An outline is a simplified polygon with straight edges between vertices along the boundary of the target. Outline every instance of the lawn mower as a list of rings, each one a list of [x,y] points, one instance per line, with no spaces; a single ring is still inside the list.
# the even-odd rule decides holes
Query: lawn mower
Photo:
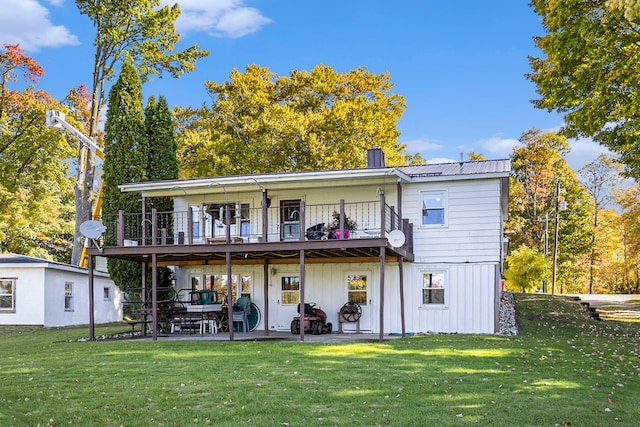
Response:
[[[304,312],[303,319],[305,332],[309,332],[315,335],[324,334],[330,334],[332,331],[332,324],[326,322],[327,316],[323,310],[319,308],[315,308],[315,303],[304,303]],[[291,334],[300,334],[300,314],[299,316],[294,317],[291,323]],[[298,313],[301,313],[300,304],[298,304]]]

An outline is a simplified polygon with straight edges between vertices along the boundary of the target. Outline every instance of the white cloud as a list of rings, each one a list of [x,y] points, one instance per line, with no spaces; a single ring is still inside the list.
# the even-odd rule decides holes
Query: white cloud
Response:
[[[454,163],[458,161],[456,160],[445,157],[437,157],[433,158],[427,159],[427,163],[430,164],[435,164],[450,163]]]
[[[437,151],[442,149],[443,145],[435,143],[427,139],[413,139],[415,140],[402,141],[401,143],[407,145],[407,151],[412,152],[420,152],[423,154],[429,151]]]
[[[196,31],[202,31],[214,36],[220,37],[239,38],[257,31],[264,25],[272,21],[268,18],[262,15],[258,9],[244,6],[244,0],[222,0],[214,1],[192,0],[182,0],[178,3],[182,12],[175,25],[180,33]],[[174,4],[172,0],[163,0],[162,4]]]
[[[492,137],[480,140],[475,143],[483,149],[479,152],[488,158],[508,158],[512,153],[514,148],[521,143],[517,139],[496,137]]]
[[[568,140],[571,151],[565,157],[570,167],[575,170],[579,170],[586,165],[596,160],[599,155],[603,153],[614,154],[605,147],[595,142],[589,138],[583,138],[581,139],[572,139]]]
[[[35,51],[45,47],[58,47],[68,45],[80,45],[78,38],[65,27],[60,25],[54,25],[50,20],[48,9],[36,0],[1,0],[0,5],[0,39],[2,43],[17,44],[26,51]],[[58,6],[62,4],[62,0],[49,0],[50,5]]]

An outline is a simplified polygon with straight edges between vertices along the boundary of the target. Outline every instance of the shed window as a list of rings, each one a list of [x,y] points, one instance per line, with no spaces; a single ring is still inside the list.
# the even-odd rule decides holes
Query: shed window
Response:
[[[10,278],[2,278],[0,281],[0,312],[5,311],[15,311],[15,285],[16,279]]]
[[[65,307],[65,311],[73,311],[73,283],[71,282],[65,282],[64,289]]]

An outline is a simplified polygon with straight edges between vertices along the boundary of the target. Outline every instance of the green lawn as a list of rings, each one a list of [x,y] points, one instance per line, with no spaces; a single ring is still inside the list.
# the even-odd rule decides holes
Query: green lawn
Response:
[[[383,343],[334,344],[288,342],[244,342],[119,340],[115,341],[80,342],[70,340],[87,335],[87,327],[50,330],[31,328],[1,328],[0,340],[0,425],[153,426],[242,425],[271,426],[350,425],[441,426],[475,425],[496,426],[634,426],[640,424],[640,332],[638,323],[619,321],[598,322],[583,314],[578,303],[556,296],[517,294],[517,306],[520,335],[513,337],[466,335],[432,335],[393,340]],[[97,328],[96,335],[114,332],[114,326]]]

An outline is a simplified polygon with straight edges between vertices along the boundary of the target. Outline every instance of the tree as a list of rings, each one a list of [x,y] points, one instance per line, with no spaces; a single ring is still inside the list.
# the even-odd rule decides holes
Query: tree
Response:
[[[404,154],[405,146],[398,143],[397,123],[405,108],[404,98],[390,92],[393,86],[387,73],[375,75],[362,68],[345,73],[336,73],[331,67],[320,65],[309,71],[293,71],[287,76],[279,76],[263,67],[249,65],[243,74],[235,69],[226,83],[205,82],[213,101],[211,108],[177,110],[176,115],[181,129],[179,143],[179,162],[184,177],[329,169],[354,168],[366,165],[366,149],[378,145],[384,150],[388,164],[400,165],[405,163]]]
[[[568,173],[569,168],[562,156],[569,151],[568,144],[564,137],[555,133],[549,132],[544,133],[538,130],[531,130],[524,133],[520,139],[521,146],[514,149],[512,156],[512,179],[510,203],[511,218],[507,228],[516,247],[522,244],[542,250],[546,233],[545,228],[548,224],[548,216],[554,209],[554,195],[555,181]]]
[[[598,256],[597,246],[596,238],[602,234],[598,231],[599,222],[599,213],[612,201],[614,196],[613,191],[619,181],[621,172],[621,165],[611,156],[602,153],[595,161],[583,167],[580,172],[585,190],[589,196],[592,206],[593,217],[589,280],[589,293],[593,293],[594,277],[594,269]]]
[[[476,153],[473,151],[469,151],[468,153],[468,157],[469,161],[482,161],[487,160],[485,156],[484,155],[480,153]]]
[[[607,0],[605,4],[609,8],[613,10],[621,10],[624,12],[624,16],[631,21],[640,17],[640,2],[632,0]]]
[[[624,283],[621,289],[623,292],[634,293],[640,293],[640,186],[637,182],[635,185],[628,188],[616,196],[616,200],[621,210],[621,217],[622,241],[623,248],[622,253],[624,268]]]
[[[89,16],[96,30],[94,41],[95,48],[93,74],[91,89],[91,112],[88,125],[88,135],[95,141],[99,140],[98,123],[104,103],[105,84],[114,74],[116,65],[123,59],[128,59],[138,68],[143,83],[151,76],[167,71],[174,77],[193,70],[197,59],[207,56],[208,52],[201,50],[195,45],[178,52],[173,51],[180,35],[176,32],[174,23],[180,13],[178,5],[160,7],[160,0],[76,0],[76,4],[81,14]],[[83,155],[87,155],[87,172],[83,180],[79,180],[75,188],[76,214],[76,224],[72,263],[76,265],[80,263],[81,242],[79,238],[79,226],[81,222],[91,218],[94,195],[95,155],[90,152],[80,153],[78,159]]]
[[[45,111],[50,108],[64,108],[45,92],[35,89],[33,85],[45,71],[16,45],[4,45],[0,52],[0,252],[11,252],[68,262],[67,239],[71,236],[72,220],[70,208],[72,204],[72,183],[70,179],[68,158],[74,152],[60,132],[45,126]],[[12,89],[10,85],[21,78],[29,85],[22,90]]]
[[[544,279],[548,277],[550,272],[550,264],[543,254],[536,249],[525,245],[521,245],[506,258],[506,263],[507,267],[504,273],[507,283],[507,289],[513,291],[519,291],[524,292],[537,290]]]
[[[166,100],[163,96],[159,96],[159,101],[156,103],[155,97],[151,96],[146,106],[144,119],[147,142],[148,146],[146,171],[147,179],[151,181],[157,180],[178,179],[177,144],[175,138],[173,124]],[[147,206],[156,209],[160,212],[173,210],[173,198],[169,197],[159,197],[152,200],[147,199]]]
[[[640,89],[640,27],[637,22],[637,4],[621,0],[617,1],[594,0],[590,1],[576,0],[533,0],[532,4],[537,14],[541,16],[546,35],[534,38],[537,45],[543,53],[543,57],[530,57],[532,72],[528,77],[536,84],[540,99],[534,101],[535,107],[565,113],[563,134],[569,137],[591,137],[620,155],[620,161],[626,165],[630,176],[640,177],[640,153],[637,135],[640,130],[640,117],[638,108],[637,95]]]
[[[148,149],[142,105],[142,93],[140,80],[134,66],[127,61],[123,66],[120,76],[110,91],[105,132],[104,192],[103,199],[103,211],[104,215],[117,214],[120,209],[128,213],[141,212],[141,204],[138,200],[138,195],[134,193],[124,193],[119,190],[118,185],[128,182],[136,182],[145,181],[147,177],[146,171],[148,160]],[[141,278],[141,267],[139,263],[108,258],[108,268],[110,276],[117,285],[123,289],[130,287],[139,287]]]
[[[533,248],[555,260],[556,265],[563,266],[572,265],[580,255],[588,251],[590,239],[587,208],[582,202],[586,197],[583,189],[574,172],[567,164],[563,156],[569,150],[566,138],[555,133],[533,130],[524,133],[520,140],[522,146],[515,148],[512,157],[512,176],[510,182],[509,218],[505,226],[505,232],[514,248],[523,245]],[[561,288],[566,283],[570,283],[576,275],[573,269],[560,269],[556,278]],[[560,209],[561,205],[567,209]]]

